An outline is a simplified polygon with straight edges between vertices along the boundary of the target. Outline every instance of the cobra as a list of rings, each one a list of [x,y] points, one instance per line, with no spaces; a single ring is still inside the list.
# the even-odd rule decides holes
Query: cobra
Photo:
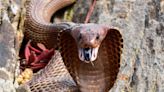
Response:
[[[50,23],[50,19],[53,13],[60,9],[73,3],[73,0],[32,0],[27,2],[27,10],[25,24],[25,39],[31,39],[34,43],[40,42],[44,44],[49,48],[53,47],[56,48],[60,48],[60,53],[57,52],[54,57],[54,62],[52,61],[30,81],[22,86],[26,87],[33,92],[61,92],[61,90],[65,92],[94,92],[108,92],[113,86],[118,74],[120,65],[120,61],[123,45],[123,40],[121,35],[119,31],[115,28],[102,25],[89,23],[90,24],[86,24],[66,23],[68,22],[55,24]],[[69,73],[74,81],[70,81],[68,77]]]

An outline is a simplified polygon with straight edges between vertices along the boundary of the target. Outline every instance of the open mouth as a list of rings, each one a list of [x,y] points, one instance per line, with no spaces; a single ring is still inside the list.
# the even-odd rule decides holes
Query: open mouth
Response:
[[[80,60],[85,62],[88,63],[93,61],[96,60],[97,56],[98,50],[99,47],[95,47],[97,48],[79,48],[79,56]]]

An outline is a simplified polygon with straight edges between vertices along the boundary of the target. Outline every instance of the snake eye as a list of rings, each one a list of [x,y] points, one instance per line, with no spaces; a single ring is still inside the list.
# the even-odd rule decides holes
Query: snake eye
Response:
[[[97,33],[96,40],[100,39],[99,38],[99,35]]]
[[[78,39],[79,41],[82,37],[81,33],[78,37]]]

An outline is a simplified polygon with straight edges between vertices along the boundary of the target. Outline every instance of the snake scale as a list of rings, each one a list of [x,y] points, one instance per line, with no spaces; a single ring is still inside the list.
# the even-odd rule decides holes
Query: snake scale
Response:
[[[89,23],[85,24],[69,23],[69,22],[54,24],[50,23],[50,19],[53,14],[58,10],[75,2],[74,0],[28,0],[26,6],[27,12],[26,10],[25,30],[24,35],[25,33],[25,39],[29,39],[36,43],[40,42],[46,45],[46,47],[50,48],[54,47],[55,48],[60,48],[60,52],[56,51],[56,53],[52,59],[46,67],[42,70],[27,83],[23,85],[33,92],[108,92],[114,84],[118,74],[120,65],[120,61],[123,45],[123,41],[122,37],[120,33],[117,29],[98,24]]]

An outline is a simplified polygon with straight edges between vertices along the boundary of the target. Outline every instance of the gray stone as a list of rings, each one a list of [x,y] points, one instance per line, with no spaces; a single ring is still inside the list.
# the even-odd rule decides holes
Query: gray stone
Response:
[[[10,23],[4,20],[3,20],[2,24],[0,26],[0,91],[3,92],[15,92],[15,88],[13,82],[14,84],[15,73],[15,69],[17,64],[16,63],[17,60],[16,59],[15,45],[14,44],[15,38],[15,34],[13,29]]]

